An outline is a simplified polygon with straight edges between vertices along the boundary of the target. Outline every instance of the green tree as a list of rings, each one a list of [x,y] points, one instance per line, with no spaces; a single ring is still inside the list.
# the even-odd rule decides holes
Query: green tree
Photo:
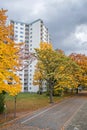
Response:
[[[61,55],[60,54],[60,58],[57,70],[56,71],[55,78],[57,82],[56,87],[55,85],[55,90],[56,90],[61,87],[61,88],[65,89],[69,88],[67,89],[74,89],[78,88],[79,80],[80,76],[81,78],[82,72],[82,71],[80,67],[73,61],[67,56],[64,55],[61,59]]]
[[[57,64],[56,66],[57,60],[57,54],[53,49],[51,44],[45,43],[41,43],[40,46],[40,48],[35,49],[36,51],[36,56],[39,62],[41,62],[42,65],[43,63],[44,69],[42,69],[43,73],[43,78],[47,83],[47,90],[49,91],[50,99],[50,103],[54,102],[53,101],[53,89],[55,81],[54,78],[54,74]]]
[[[7,25],[7,18],[6,14],[7,10],[5,10],[1,9],[0,12],[0,95],[2,99],[4,99],[3,91],[7,92],[8,93],[13,96],[17,95],[21,90],[21,85],[19,77],[16,74],[16,72],[20,65],[19,54],[20,49],[20,45],[16,45],[14,41],[9,37],[12,35],[13,35],[12,26],[13,25]],[[1,111],[1,113],[3,108],[4,110],[4,100],[2,100],[1,99],[0,106],[2,106]]]
[[[83,54],[79,54],[73,53],[69,56],[72,60],[73,61],[78,65],[79,65],[79,66],[82,70],[82,74],[79,79],[79,83],[78,88],[80,85],[83,86],[87,87],[87,56]]]
[[[42,73],[43,74],[41,78],[46,81],[47,85],[47,89],[49,93],[50,97],[50,103],[54,102],[53,101],[53,95],[54,91],[58,91],[58,89],[62,90],[66,88],[76,88],[78,85],[78,77],[80,76],[81,72],[81,71],[80,67],[67,56],[65,55],[63,51],[59,50],[57,50],[55,51],[50,43],[49,44],[47,43],[41,43],[40,46],[40,48],[35,49],[36,51],[36,56],[38,60],[39,63],[43,65],[43,68],[40,68],[40,73]],[[38,78],[39,80],[39,75]]]
[[[0,10],[0,93],[2,93],[4,91],[14,96],[15,95],[21,91],[21,84],[19,78],[16,74],[16,72],[20,65],[19,55],[18,53],[20,50],[20,45],[17,45],[10,37],[11,34],[12,36],[12,26],[8,26],[6,23],[7,21],[6,10],[2,10],[4,9]]]

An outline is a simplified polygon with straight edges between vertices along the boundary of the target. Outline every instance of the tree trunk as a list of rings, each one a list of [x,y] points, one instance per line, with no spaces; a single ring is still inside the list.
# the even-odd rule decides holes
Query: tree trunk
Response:
[[[4,108],[5,96],[3,93],[0,93],[0,113],[1,115],[4,111]]]
[[[50,97],[50,103],[53,103],[53,90],[52,86],[48,86],[50,87],[49,90],[49,97],[50,95],[49,99]]]
[[[41,96],[43,92],[42,81],[42,80],[40,80],[39,89],[39,93]]]
[[[76,88],[76,94],[78,94],[78,88]]]
[[[14,98],[14,118],[16,118],[16,95]]]
[[[43,91],[42,85],[39,85],[39,94],[42,95],[42,91]]]

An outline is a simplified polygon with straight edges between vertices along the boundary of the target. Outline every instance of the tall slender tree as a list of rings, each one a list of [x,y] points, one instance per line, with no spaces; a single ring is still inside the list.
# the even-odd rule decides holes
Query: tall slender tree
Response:
[[[0,99],[3,99],[1,100],[0,101],[0,112],[1,114],[4,110],[4,94],[5,92],[13,96],[17,95],[21,90],[21,85],[20,80],[16,73],[19,68],[20,64],[20,55],[19,57],[20,53],[19,54],[21,46],[19,43],[19,45],[15,44],[15,43],[11,37],[13,34],[12,25],[7,25],[7,18],[6,14],[7,10],[5,10],[1,9],[0,12]]]
[[[20,49],[20,46],[15,44],[13,40],[9,37],[12,35],[13,31],[12,32],[12,28],[11,24],[9,27],[7,24],[7,19],[6,12],[8,11],[1,9],[0,12],[0,92],[4,91],[12,95],[15,95],[20,92],[21,88],[21,86],[19,78],[16,74],[16,71],[20,64],[19,58],[19,54],[18,53]]]

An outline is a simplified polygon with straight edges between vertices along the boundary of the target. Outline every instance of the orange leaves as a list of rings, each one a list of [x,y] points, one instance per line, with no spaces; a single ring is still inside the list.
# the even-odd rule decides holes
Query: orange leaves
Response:
[[[71,53],[70,58],[76,62],[83,70],[84,68],[86,72],[87,70],[87,56],[82,54],[72,54]]]
[[[4,26],[6,24],[7,16],[4,14],[8,11],[6,10],[2,10],[4,9],[0,10],[0,30],[2,28],[2,24]]]
[[[87,56],[82,54],[74,54],[76,53],[72,54],[71,53],[70,58],[74,61],[81,67],[82,71],[82,75],[79,80],[80,82],[80,84],[87,86]]]

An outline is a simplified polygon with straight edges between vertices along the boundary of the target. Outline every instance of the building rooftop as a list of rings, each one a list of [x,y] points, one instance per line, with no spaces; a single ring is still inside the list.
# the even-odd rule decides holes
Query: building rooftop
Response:
[[[43,22],[42,23],[44,22],[40,19],[38,19],[30,23],[20,22],[21,21],[9,20],[12,22],[24,24],[31,25],[39,21]]]

